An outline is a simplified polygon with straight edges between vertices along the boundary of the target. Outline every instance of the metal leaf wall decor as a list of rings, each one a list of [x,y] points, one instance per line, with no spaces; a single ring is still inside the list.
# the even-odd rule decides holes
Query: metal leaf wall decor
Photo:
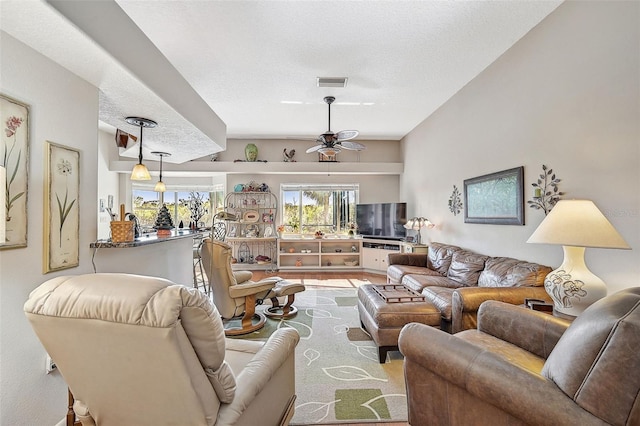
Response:
[[[546,216],[565,193],[560,191],[559,190],[558,185],[561,181],[561,179],[557,178],[553,170],[545,165],[542,165],[542,172],[536,182],[532,184],[534,191],[534,197],[527,202],[531,208],[543,210]]]
[[[455,185],[452,187],[454,188],[451,196],[449,199],[448,203],[449,209],[453,214],[454,216],[461,212],[463,206],[461,200],[460,193]]]

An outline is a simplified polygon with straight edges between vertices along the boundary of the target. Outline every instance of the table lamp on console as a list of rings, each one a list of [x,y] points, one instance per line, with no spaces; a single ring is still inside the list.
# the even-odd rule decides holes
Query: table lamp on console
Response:
[[[416,244],[421,245],[421,229],[425,227],[429,229],[434,228],[432,227],[436,226],[427,219],[423,217],[415,217],[410,219],[404,224],[404,228],[413,230],[417,231],[417,239]]]
[[[555,312],[570,317],[578,316],[590,305],[607,294],[606,284],[586,267],[584,256],[585,248],[631,249],[628,244],[591,200],[560,200],[545,218],[526,242],[531,243],[563,245],[564,259],[560,267],[547,275],[544,284],[547,292],[553,300]]]

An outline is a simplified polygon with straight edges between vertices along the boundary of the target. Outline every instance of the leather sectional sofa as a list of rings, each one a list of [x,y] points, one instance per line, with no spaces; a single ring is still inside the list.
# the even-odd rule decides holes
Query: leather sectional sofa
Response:
[[[527,298],[537,299],[552,302],[544,288],[544,278],[552,270],[550,267],[506,257],[492,257],[475,253],[458,247],[434,242],[430,244],[427,254],[404,253],[393,253],[388,256],[387,280],[389,284],[401,284],[421,294],[441,312],[441,328],[452,333],[477,327],[477,313],[481,303],[487,300],[496,300],[518,305],[523,304]]]

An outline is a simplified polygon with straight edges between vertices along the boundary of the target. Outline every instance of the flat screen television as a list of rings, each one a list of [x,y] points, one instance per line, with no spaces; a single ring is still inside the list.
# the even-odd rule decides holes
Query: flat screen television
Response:
[[[366,238],[401,240],[406,237],[406,230],[403,225],[407,222],[406,213],[406,203],[377,203],[373,204],[356,204],[356,220],[359,234]]]

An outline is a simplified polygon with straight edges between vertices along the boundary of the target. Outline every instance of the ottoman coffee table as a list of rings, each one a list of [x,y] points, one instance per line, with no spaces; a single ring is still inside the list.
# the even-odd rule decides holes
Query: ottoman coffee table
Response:
[[[435,327],[440,328],[441,315],[438,309],[416,292],[401,285],[391,284],[382,285],[366,284],[358,288],[358,306],[359,316],[362,327],[368,331],[378,348],[379,363],[386,363],[387,351],[398,350],[398,337],[403,326],[411,322],[416,322]]]

